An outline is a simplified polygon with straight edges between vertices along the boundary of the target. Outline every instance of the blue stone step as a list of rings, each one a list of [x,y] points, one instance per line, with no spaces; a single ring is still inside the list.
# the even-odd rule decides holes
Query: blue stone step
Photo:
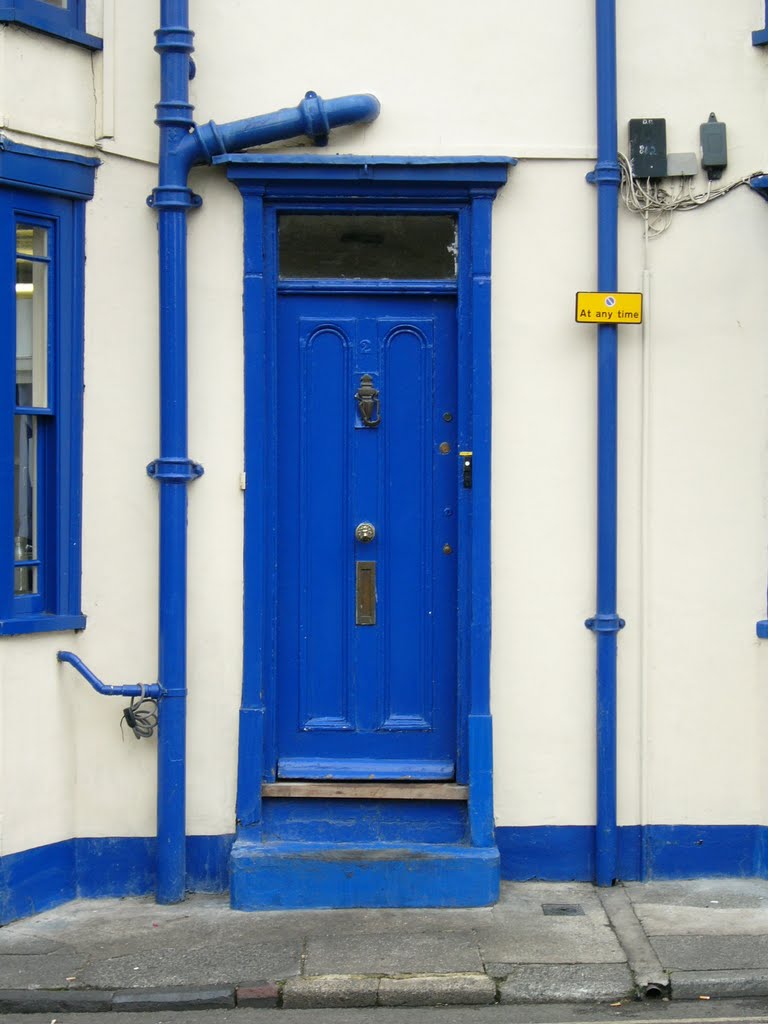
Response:
[[[348,844],[292,841],[260,842],[249,837],[240,838],[234,844],[231,856],[231,904],[234,909],[245,910],[400,907],[473,907],[490,905],[497,901],[499,892],[499,853],[496,847],[480,848],[462,844]]]

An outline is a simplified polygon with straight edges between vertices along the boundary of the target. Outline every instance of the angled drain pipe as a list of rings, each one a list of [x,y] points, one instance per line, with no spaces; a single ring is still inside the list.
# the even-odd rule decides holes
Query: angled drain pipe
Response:
[[[617,787],[617,635],[626,623],[617,614],[617,328],[614,323],[597,326],[597,551],[596,614],[584,623],[596,636],[596,792],[595,881],[598,886],[610,886],[618,876]],[[622,175],[618,161],[617,110],[616,0],[596,0],[597,163],[586,179],[597,187],[598,221],[598,292],[616,291],[618,283],[618,192]]]
[[[147,467],[148,475],[160,484],[158,656],[158,684],[151,684],[152,696],[159,696],[157,831],[157,902],[174,903],[183,900],[186,888],[186,632],[187,588],[187,485],[202,475],[203,467],[188,457],[187,321],[187,213],[203,203],[188,187],[188,173],[195,164],[210,164],[215,156],[301,135],[308,135],[315,145],[326,145],[330,129],[347,124],[372,122],[381,109],[375,96],[362,94],[325,101],[310,91],[298,106],[226,124],[195,125],[188,86],[195,70],[192,58],[194,34],[189,27],[188,0],[161,0],[161,27],[156,32],[156,47],[161,59],[161,100],[156,106],[160,138],[159,180],[147,202],[158,214],[160,382],[160,456]],[[150,686],[111,687],[102,683],[74,654],[59,651],[59,660],[71,663],[101,694],[150,695]]]

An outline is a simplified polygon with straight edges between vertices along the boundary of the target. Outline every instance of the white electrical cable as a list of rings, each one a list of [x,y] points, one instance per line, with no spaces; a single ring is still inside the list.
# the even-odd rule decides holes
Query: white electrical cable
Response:
[[[652,239],[663,233],[670,226],[673,213],[691,211],[716,199],[722,198],[735,188],[749,184],[751,179],[765,172],[758,171],[725,185],[713,188],[713,181],[709,180],[705,192],[695,193],[693,176],[682,176],[677,189],[662,184],[660,179],[640,179],[634,176],[629,159],[620,152],[619,161],[622,177],[620,189],[621,198],[628,211],[642,215],[645,221],[647,238]]]

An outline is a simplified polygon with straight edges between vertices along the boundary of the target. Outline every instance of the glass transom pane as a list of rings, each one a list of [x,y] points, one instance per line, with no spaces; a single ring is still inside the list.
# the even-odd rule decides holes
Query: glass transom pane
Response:
[[[43,0],[43,2],[47,3],[51,6],[62,9],[66,9],[68,6],[68,0]]]
[[[381,214],[297,214],[279,215],[279,274],[283,278],[402,279],[443,280],[456,278],[456,219],[453,215]]]

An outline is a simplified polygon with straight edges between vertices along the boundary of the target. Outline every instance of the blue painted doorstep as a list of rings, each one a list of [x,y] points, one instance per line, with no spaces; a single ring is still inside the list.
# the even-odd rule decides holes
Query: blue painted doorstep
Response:
[[[232,851],[231,904],[237,910],[375,907],[466,907],[490,905],[499,898],[499,855],[495,848],[485,849],[466,846],[427,844],[423,845],[389,846],[380,843],[357,847],[310,843],[251,843],[239,839]]]

